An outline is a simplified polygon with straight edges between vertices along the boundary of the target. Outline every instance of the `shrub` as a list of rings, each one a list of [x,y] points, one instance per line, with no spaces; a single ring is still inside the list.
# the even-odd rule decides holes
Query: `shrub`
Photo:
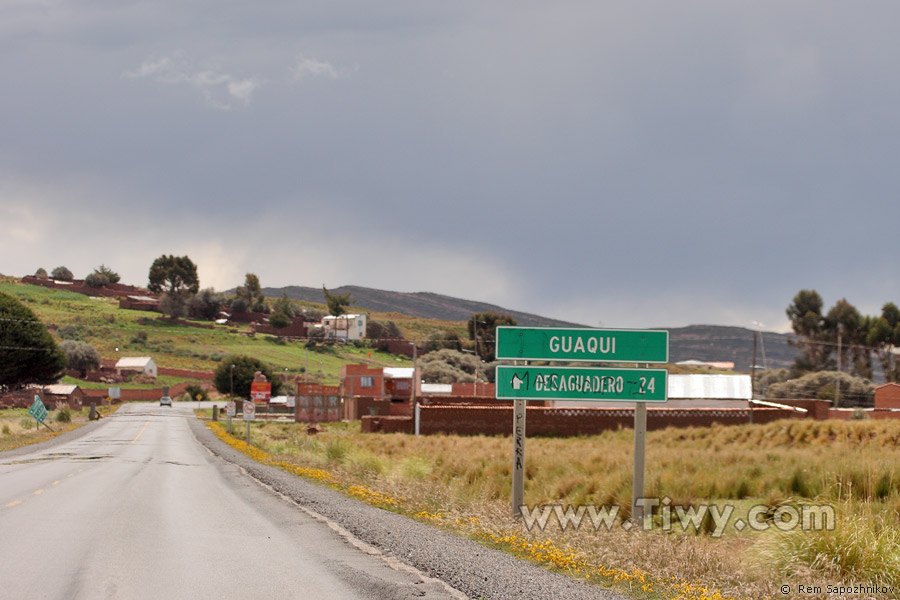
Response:
[[[96,274],[105,277],[109,283],[114,284],[118,283],[121,279],[118,273],[107,267],[102,263],[98,268],[95,269],[94,274]]]
[[[52,279],[56,280],[65,281],[72,281],[74,277],[71,271],[67,267],[63,266],[59,266],[54,268],[51,274]]]
[[[283,312],[275,312],[269,317],[268,321],[271,326],[277,329],[282,329],[291,325],[292,321],[290,317]]]
[[[100,356],[96,349],[89,344],[82,342],[70,340],[66,340],[60,344],[60,348],[66,356],[67,362],[67,368],[80,371],[83,378],[87,371],[99,369],[100,363]]]
[[[199,401],[209,401],[209,396],[208,391],[203,387],[199,385],[192,384],[185,387],[185,394],[187,394],[191,400],[197,401],[200,395]]]
[[[84,282],[88,287],[97,288],[102,288],[111,283],[108,277],[101,273],[93,272],[86,276]]]
[[[49,276],[47,272],[44,268],[38,268],[34,275],[34,277],[41,279],[48,279]]]
[[[67,406],[63,406],[57,410],[55,418],[56,421],[62,423],[67,423],[71,422],[71,409]]]

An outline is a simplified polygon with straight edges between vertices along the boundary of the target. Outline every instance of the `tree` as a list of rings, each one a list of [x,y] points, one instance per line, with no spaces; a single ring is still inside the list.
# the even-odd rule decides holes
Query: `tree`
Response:
[[[250,394],[250,386],[256,371],[261,371],[272,385],[272,396],[279,395],[284,384],[274,376],[274,372],[270,366],[256,358],[244,355],[230,355],[222,359],[215,372],[213,383],[216,389],[223,394],[229,394],[233,391],[234,397],[249,398]]]
[[[37,319],[33,312],[9,295],[0,292],[0,386],[14,389],[29,383],[43,384],[56,382],[62,374],[66,364],[66,356],[59,348],[41,321]]]
[[[237,298],[243,302],[238,306],[246,306],[246,310],[250,310],[256,312],[268,313],[270,310],[266,302],[266,298],[262,293],[260,282],[258,276],[252,273],[245,274],[245,282],[243,286],[239,286],[236,290]]]
[[[328,289],[323,285],[323,291],[325,295],[327,305],[329,312],[332,316],[340,316],[346,313],[346,308],[357,301],[356,300],[352,300],[349,293],[341,295],[330,293]]]
[[[462,350],[463,344],[459,334],[454,331],[438,330],[430,332],[425,340],[423,349],[424,353],[430,353],[439,351],[445,349],[460,351]]]
[[[165,314],[174,319],[182,317],[187,314],[188,299],[186,293],[173,292],[175,293],[166,292],[161,295],[159,302],[159,309]]]
[[[89,370],[94,370],[99,369],[101,361],[100,356],[96,349],[89,344],[82,342],[70,340],[66,340],[61,343],[59,347],[66,356],[68,369],[76,370],[80,372],[80,376],[84,378]]]
[[[894,303],[886,303],[882,308],[882,313],[880,317],[870,318],[868,330],[866,334],[866,344],[872,347],[882,367],[887,382],[900,382],[900,372],[894,356],[894,347],[900,345],[900,310]]]
[[[856,308],[845,299],[841,299],[833,306],[825,316],[824,333],[828,341],[833,344],[836,350],[839,340],[841,347],[841,371],[846,367],[848,371],[857,376],[866,379],[872,379],[872,370],[871,351],[865,344],[868,331],[870,318],[862,316]]]
[[[63,266],[57,266],[51,273],[51,278],[55,280],[64,281],[73,281],[73,274],[67,267]]]
[[[47,272],[44,268],[38,268],[34,275],[34,277],[41,279],[48,279],[49,276]]]
[[[827,337],[824,330],[825,319],[822,314],[823,304],[821,296],[814,290],[800,290],[786,310],[787,315],[791,322],[793,330],[797,336],[797,340],[790,340],[789,343],[802,351],[795,361],[793,370],[798,373],[823,370],[827,367],[828,359],[832,348],[825,342]]]
[[[94,273],[105,276],[110,283],[114,284],[119,283],[120,279],[120,275],[102,263],[99,267],[94,270]]]
[[[188,311],[190,315],[201,319],[212,320],[216,319],[224,303],[224,298],[222,294],[216,292],[215,289],[210,287],[201,290],[188,300]]]
[[[424,381],[430,383],[452,383],[457,382],[466,383],[475,381],[478,374],[480,360],[473,355],[446,349],[426,354],[420,361],[421,376]]]
[[[86,276],[84,282],[88,287],[98,288],[102,288],[111,283],[109,279],[105,274],[99,273],[95,271]]]
[[[495,331],[497,326],[514,326],[518,323],[512,316],[490,312],[472,314],[467,324],[469,338],[475,342],[475,350],[484,362],[494,362],[495,350]]]
[[[172,255],[162,255],[154,261],[149,272],[149,283],[148,288],[155,293],[161,293],[180,294],[186,292],[193,294],[197,293],[199,286],[199,280],[196,266],[188,256],[177,257]]]
[[[285,293],[283,296],[275,302],[274,309],[268,320],[270,325],[278,329],[281,329],[291,325],[296,309],[292,302],[287,297]]]

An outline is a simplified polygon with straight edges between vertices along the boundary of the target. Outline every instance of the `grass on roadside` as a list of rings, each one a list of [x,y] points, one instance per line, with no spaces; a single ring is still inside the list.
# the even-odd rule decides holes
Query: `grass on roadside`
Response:
[[[78,428],[88,422],[89,408],[86,407],[79,411],[63,408],[48,412],[45,422],[53,431],[43,425],[37,426],[36,420],[27,414],[27,409],[6,409],[0,410],[0,451],[6,451],[46,441],[55,437],[62,433]],[[116,411],[119,405],[97,407],[104,417]],[[69,420],[67,423],[64,416],[67,411]],[[63,421],[59,420],[62,415]]]

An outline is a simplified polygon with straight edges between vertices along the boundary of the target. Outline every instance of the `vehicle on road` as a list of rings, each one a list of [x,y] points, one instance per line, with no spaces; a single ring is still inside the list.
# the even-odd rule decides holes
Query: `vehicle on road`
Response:
[[[171,397],[167,396],[163,396],[160,400],[160,406],[167,406],[171,407],[172,405],[172,401]]]

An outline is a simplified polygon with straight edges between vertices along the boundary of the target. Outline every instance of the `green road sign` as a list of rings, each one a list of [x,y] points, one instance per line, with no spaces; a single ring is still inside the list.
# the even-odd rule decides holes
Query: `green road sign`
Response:
[[[658,330],[593,329],[581,328],[537,328],[500,326],[496,331],[496,359],[501,360],[520,360],[645,363],[668,363],[668,331]]]
[[[496,374],[496,399],[606,401],[647,402],[667,402],[667,371],[662,369],[590,368],[540,366],[498,366]]]
[[[37,422],[42,424],[47,416],[48,412],[46,408],[38,396],[35,396],[34,402],[28,410],[28,414],[37,420]]]

